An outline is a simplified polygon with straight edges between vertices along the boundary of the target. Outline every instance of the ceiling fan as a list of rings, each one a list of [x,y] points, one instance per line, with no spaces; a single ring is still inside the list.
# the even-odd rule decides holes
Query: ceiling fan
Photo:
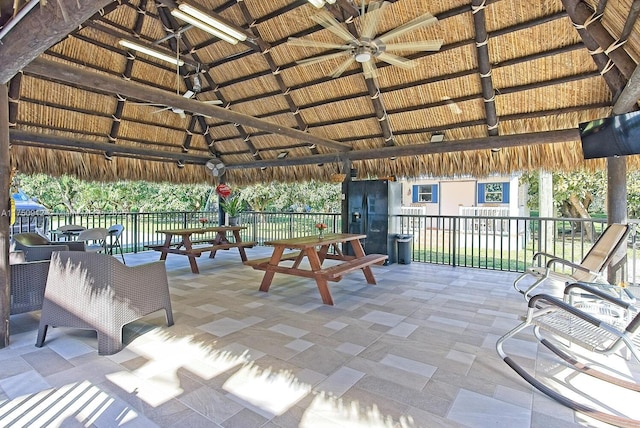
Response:
[[[377,25],[380,19],[382,11],[390,4],[385,1],[371,1],[365,13],[365,5],[363,0],[362,9],[360,38],[352,34],[328,12],[323,11],[311,17],[315,22],[324,27],[343,40],[345,44],[329,43],[293,37],[288,38],[288,43],[294,46],[333,49],[341,51],[321,55],[297,61],[299,65],[310,65],[333,59],[346,57],[347,58],[331,71],[330,76],[336,79],[355,62],[361,63],[366,78],[374,78],[378,75],[374,60],[378,59],[392,65],[405,69],[409,69],[415,66],[415,62],[391,53],[395,51],[438,51],[441,47],[443,40],[429,40],[413,42],[395,43],[388,43],[393,39],[397,38],[410,31],[431,25],[437,22],[437,18],[429,13],[424,14],[404,24],[381,35],[377,35]]]
[[[182,119],[187,118],[184,110],[179,108],[168,106],[164,106],[164,107],[154,111],[153,114],[158,113],[163,111],[170,110],[179,115]],[[182,96],[185,98],[190,99],[194,97],[196,93],[191,90],[187,90]],[[199,101],[205,104],[218,105],[222,104],[222,101],[218,100],[211,100],[209,101]],[[160,107],[163,105],[155,104],[146,104],[149,105],[154,105]]]
[[[213,159],[208,160],[205,165],[211,172],[214,177],[222,176],[225,172],[226,171],[226,167],[224,163],[220,159],[216,158],[211,158]]]

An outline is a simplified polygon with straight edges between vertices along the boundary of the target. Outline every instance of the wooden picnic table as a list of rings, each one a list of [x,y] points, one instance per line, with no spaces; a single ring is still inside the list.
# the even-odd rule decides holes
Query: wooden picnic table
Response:
[[[389,256],[382,254],[366,254],[359,240],[367,237],[362,234],[341,234],[326,234],[321,239],[318,235],[268,241],[264,244],[275,247],[271,257],[246,261],[244,263],[256,269],[266,271],[260,286],[260,291],[268,292],[275,273],[281,273],[315,279],[316,283],[324,304],[333,305],[333,300],[328,285],[328,281],[340,281],[345,274],[359,269],[363,272],[368,284],[377,284],[371,268],[371,264],[382,264]],[[351,256],[343,253],[341,244],[349,242],[355,255]],[[323,262],[328,259],[341,261],[341,263],[323,267]],[[311,269],[303,269],[299,266],[305,256]],[[285,254],[285,249],[294,249],[299,251]],[[291,266],[281,264],[286,262],[294,262]],[[333,253],[328,252],[333,248]]]
[[[214,258],[218,250],[227,250],[231,248],[237,248],[243,262],[247,261],[245,248],[250,248],[256,245],[256,242],[250,241],[243,241],[240,235],[240,231],[247,228],[246,226],[221,226],[217,227],[203,227],[179,229],[162,230],[158,230],[157,233],[165,234],[165,240],[162,245],[148,246],[150,249],[161,252],[160,260],[166,260],[167,254],[177,254],[187,256],[193,273],[200,273],[195,258],[200,256],[203,252],[210,252],[209,258]],[[201,235],[215,231],[215,237],[205,237],[198,239],[191,239],[195,235]],[[227,231],[232,233],[232,239],[227,235]],[[178,241],[173,241],[176,236],[181,239]]]

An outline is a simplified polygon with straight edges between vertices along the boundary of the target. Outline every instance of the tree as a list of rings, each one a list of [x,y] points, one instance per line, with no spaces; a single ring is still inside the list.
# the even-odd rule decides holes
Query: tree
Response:
[[[51,211],[75,213],[86,212],[121,212],[192,211],[202,211],[206,209],[207,202],[213,189],[211,185],[177,185],[169,183],[151,183],[139,181],[123,181],[111,183],[85,182],[70,176],[52,177],[41,174],[34,175],[19,175],[19,186],[30,196],[36,198]],[[324,212],[335,212],[340,210],[340,185],[312,181],[301,183],[263,183],[233,190],[256,211],[281,211],[292,210],[299,211],[310,210]]]
[[[573,218],[590,218],[592,214],[603,212],[606,198],[606,174],[601,171],[593,173],[582,171],[568,173],[554,172],[553,177],[554,204],[561,216]],[[538,208],[538,173],[524,173],[521,180],[528,184],[529,190],[528,207],[534,210]]]

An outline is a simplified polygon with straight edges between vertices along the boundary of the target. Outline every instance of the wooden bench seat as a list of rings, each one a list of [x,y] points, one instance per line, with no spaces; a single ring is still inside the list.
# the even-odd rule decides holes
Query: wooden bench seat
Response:
[[[321,270],[316,272],[316,275],[323,277],[328,280],[337,280],[347,273],[375,264],[382,263],[389,258],[387,255],[379,254],[368,254],[363,257],[350,260],[342,263],[338,265],[330,266]]]
[[[254,259],[245,261],[244,264],[255,268],[261,265],[267,265],[271,259],[271,257],[266,257],[264,258]],[[295,251],[287,254],[283,254],[280,260],[281,261],[293,260],[297,259],[301,252],[299,251]]]

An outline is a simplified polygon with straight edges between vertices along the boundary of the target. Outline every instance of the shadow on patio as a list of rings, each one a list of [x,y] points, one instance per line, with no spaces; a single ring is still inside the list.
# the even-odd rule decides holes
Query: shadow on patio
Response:
[[[233,251],[223,251],[215,259],[199,258],[201,274],[191,274],[186,258],[169,256],[167,262],[175,325],[167,328],[162,310],[125,327],[125,350],[109,357],[98,357],[95,332],[60,328],[51,329],[43,349],[35,348],[39,312],[12,316],[12,346],[0,351],[1,425],[125,426],[290,427],[393,427],[580,426],[602,426],[533,391],[502,362],[494,350],[497,338],[515,325],[527,306],[511,285],[517,274],[419,263],[375,267],[377,286],[368,286],[358,271],[348,275],[340,282],[330,284],[336,306],[323,305],[314,281],[277,274],[269,293],[258,292],[262,273],[241,264]],[[128,266],[157,259],[157,252],[127,255]],[[537,355],[535,341],[518,340],[520,355]],[[249,250],[249,258],[268,256],[270,249],[259,247]]]

